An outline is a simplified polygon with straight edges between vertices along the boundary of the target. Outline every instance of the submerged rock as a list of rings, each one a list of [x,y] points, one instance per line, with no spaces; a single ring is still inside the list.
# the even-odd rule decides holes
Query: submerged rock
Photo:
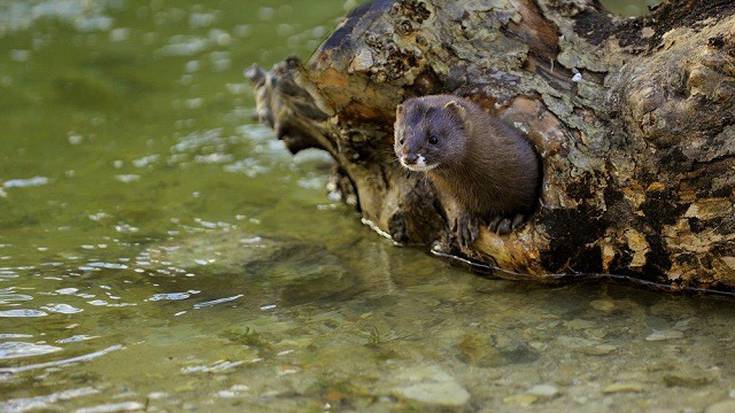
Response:
[[[447,382],[422,383],[397,389],[397,393],[407,398],[421,402],[432,404],[436,404],[452,406],[460,406],[466,404],[470,397],[468,392],[460,385],[454,381],[445,381]]]
[[[614,383],[606,387],[603,392],[607,394],[622,393],[637,393],[643,391],[643,385],[636,383],[629,383],[621,382],[619,383]]]
[[[592,347],[582,348],[581,347],[580,351],[585,354],[599,356],[607,355],[617,350],[617,346],[608,344],[601,344]]]
[[[735,400],[725,400],[711,405],[706,408],[705,413],[728,413],[735,412]]]
[[[394,393],[405,398],[425,403],[449,406],[460,406],[466,404],[470,398],[469,392],[450,375],[437,366],[428,366],[404,370],[395,378],[407,384],[399,385],[394,389]]]
[[[661,341],[684,338],[683,332],[676,330],[665,330],[663,331],[655,331],[646,337],[646,341]]]
[[[703,370],[686,369],[684,370],[676,370],[663,376],[663,380],[666,385],[670,387],[683,387],[694,388],[706,386],[714,382],[718,378],[715,372]]]
[[[614,311],[616,308],[616,304],[614,300],[608,299],[599,299],[590,302],[590,305],[593,309],[607,313]]]
[[[503,403],[510,405],[516,405],[524,407],[528,407],[540,399],[538,396],[530,394],[519,394],[515,395],[509,396],[503,399]]]
[[[533,386],[530,390],[529,388],[528,394],[540,397],[550,398],[555,396],[559,394],[559,390],[556,386],[549,384],[540,384]]]
[[[483,367],[497,367],[514,364],[532,363],[540,357],[534,350],[521,340],[510,336],[504,335],[483,336],[475,334],[467,334],[456,344],[459,351],[458,358],[466,363]]]

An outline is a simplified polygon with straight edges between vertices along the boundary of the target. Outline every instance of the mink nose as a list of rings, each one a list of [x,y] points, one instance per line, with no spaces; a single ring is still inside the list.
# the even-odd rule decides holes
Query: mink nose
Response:
[[[403,157],[403,161],[407,164],[408,164],[412,165],[416,163],[418,157],[414,154],[404,154]]]

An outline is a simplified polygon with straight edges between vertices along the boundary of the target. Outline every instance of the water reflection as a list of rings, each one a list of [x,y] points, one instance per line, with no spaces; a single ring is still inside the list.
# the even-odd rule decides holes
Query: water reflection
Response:
[[[0,359],[11,359],[15,358],[36,356],[51,353],[62,350],[61,347],[23,342],[8,341],[0,343]]]

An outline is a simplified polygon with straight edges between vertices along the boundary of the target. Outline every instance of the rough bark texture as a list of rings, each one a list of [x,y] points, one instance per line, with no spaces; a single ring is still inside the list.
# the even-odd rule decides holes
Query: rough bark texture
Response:
[[[288,59],[267,73],[255,67],[249,73],[257,91],[259,117],[272,126],[293,152],[312,147],[326,149],[337,162],[332,189],[359,208],[365,219],[400,243],[432,246],[436,252],[459,256],[505,270],[500,276],[543,280],[559,278],[559,274],[611,273],[677,288],[708,288],[726,291],[735,288],[735,2],[731,0],[670,0],[657,8],[647,17],[621,20],[607,13],[594,0],[376,0],[355,10],[303,66],[297,59]],[[420,174],[409,174],[395,161],[392,146],[395,105],[411,96],[450,92],[470,98],[527,133],[543,158],[544,176],[540,205],[526,226],[510,235],[501,237],[484,229],[472,248],[461,250],[448,229],[452,218],[444,211],[431,184]]]

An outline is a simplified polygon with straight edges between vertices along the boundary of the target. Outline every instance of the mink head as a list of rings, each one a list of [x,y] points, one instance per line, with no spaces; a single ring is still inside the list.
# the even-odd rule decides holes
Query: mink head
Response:
[[[415,98],[408,100],[397,107],[394,143],[394,149],[397,156],[402,165],[409,170],[425,172],[438,168],[444,168],[460,164],[464,156],[467,139],[467,132],[464,121],[466,114],[465,109],[459,102],[452,100],[437,100],[426,98]]]

